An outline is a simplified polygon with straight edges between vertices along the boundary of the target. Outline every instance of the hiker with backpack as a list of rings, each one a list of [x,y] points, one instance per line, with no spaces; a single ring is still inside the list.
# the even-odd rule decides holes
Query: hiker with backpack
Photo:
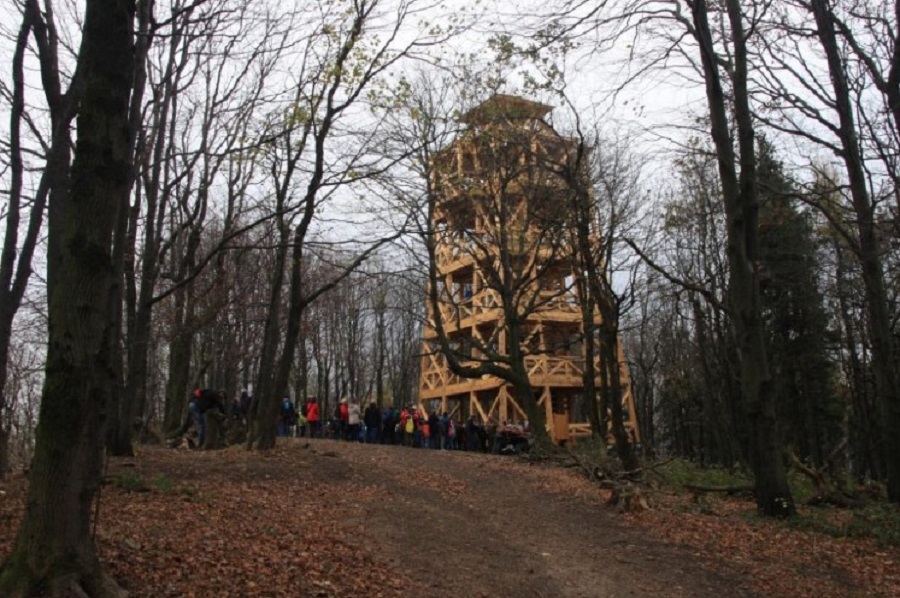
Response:
[[[284,396],[280,414],[278,427],[275,435],[283,437],[291,436],[293,428],[296,423],[296,412],[294,404],[290,399],[289,396]]]

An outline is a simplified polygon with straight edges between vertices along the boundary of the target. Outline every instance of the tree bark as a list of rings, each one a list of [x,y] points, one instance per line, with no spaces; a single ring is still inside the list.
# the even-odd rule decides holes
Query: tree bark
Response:
[[[127,301],[117,303],[128,322],[126,341],[122,357],[124,366],[120,375],[122,386],[115,423],[108,448],[111,454],[119,456],[133,456],[133,435],[136,430],[135,420],[143,414],[150,332],[151,299],[155,280],[157,252],[156,239],[156,197],[147,198],[147,216],[144,223],[145,241],[142,261],[140,297],[136,300],[134,288],[134,270],[140,193],[136,193],[132,210],[123,210],[120,216],[117,233],[121,238],[117,247],[121,254],[117,261],[121,268],[119,279]],[[138,174],[139,131],[142,125],[142,102],[147,80],[146,62],[153,38],[150,31],[153,9],[153,0],[138,0],[138,32],[135,49],[133,89],[129,114],[130,129],[129,152],[134,157],[130,179],[131,189]],[[159,155],[164,144],[161,134],[153,150]]]
[[[102,573],[91,532],[91,510],[101,477],[103,430],[111,401],[110,391],[115,379],[113,357],[115,333],[112,318],[116,267],[112,260],[112,238],[118,211],[126,207],[131,157],[128,153],[128,111],[133,61],[133,2],[129,0],[87,0],[83,36],[78,63],[85,85],[78,118],[78,138],[71,174],[70,200],[51,212],[49,223],[51,259],[59,266],[49,286],[49,343],[39,424],[25,513],[12,551],[0,574],[0,595],[24,596],[33,594],[107,596],[119,595],[118,587]]]
[[[765,348],[757,266],[758,252],[758,198],[757,194],[754,133],[747,89],[747,40],[739,0],[726,0],[734,65],[732,76],[734,112],[740,163],[739,176],[729,125],[726,95],[721,82],[718,61],[709,24],[705,0],[696,0],[691,4],[695,38],[699,45],[706,87],[712,137],[716,150],[727,222],[727,253],[729,265],[729,302],[740,355],[740,375],[741,393],[751,431],[750,461],[754,474],[758,512],[768,516],[787,516],[795,514],[795,505],[789,489],[776,426],[771,377]]]
[[[168,370],[169,378],[166,389],[166,396],[163,427],[167,435],[175,432],[181,424],[187,407],[190,378],[190,366],[192,351],[192,333],[188,324],[189,299],[188,295],[190,288],[186,287],[177,290],[174,297],[173,316],[173,337],[170,341]]]
[[[247,448],[273,448],[275,443],[275,419],[278,408],[278,402],[274,397],[274,373],[277,367],[278,347],[280,336],[282,292],[288,249],[288,226],[279,215],[278,226],[280,234],[271,284],[267,316],[263,336],[260,360],[249,418],[249,428],[247,440]],[[283,202],[279,199],[278,210],[282,210]]]
[[[635,471],[640,467],[635,450],[624,424],[624,415],[622,407],[622,399],[623,395],[621,369],[619,358],[619,349],[618,330],[616,326],[605,325],[601,321],[600,328],[601,351],[603,358],[603,367],[608,371],[609,387],[609,398],[608,403],[611,414],[610,420],[613,436],[616,442],[616,450],[623,467],[627,471]]]

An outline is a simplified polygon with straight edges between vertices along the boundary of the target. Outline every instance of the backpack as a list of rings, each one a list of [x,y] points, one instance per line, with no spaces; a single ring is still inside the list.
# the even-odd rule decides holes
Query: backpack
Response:
[[[286,415],[293,415],[294,411],[294,406],[292,402],[288,399],[284,399],[282,406],[282,412]]]
[[[407,418],[405,429],[406,433],[411,434],[414,432],[414,423],[413,419],[411,417]]]
[[[295,409],[293,403],[289,399],[285,398],[282,405],[282,417],[285,424],[291,426],[295,425],[295,418],[296,414]]]

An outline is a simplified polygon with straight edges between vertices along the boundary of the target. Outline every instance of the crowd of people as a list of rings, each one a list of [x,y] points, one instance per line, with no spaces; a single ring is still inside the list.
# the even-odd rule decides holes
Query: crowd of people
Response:
[[[485,423],[474,413],[462,423],[447,413],[425,412],[415,406],[379,408],[375,402],[370,402],[363,412],[358,401],[342,398],[335,410],[327,417],[323,417],[316,397],[310,397],[297,409],[288,397],[284,399],[276,427],[278,436],[325,438],[362,443],[400,445],[415,448],[496,452],[519,452],[527,449],[528,430],[525,423],[507,423],[499,424],[490,418]]]
[[[324,414],[316,397],[309,397],[298,409],[289,397],[284,397],[275,424],[276,436],[283,437],[327,438],[351,442],[397,445],[415,448],[491,452],[520,452],[528,449],[528,431],[526,423],[499,423],[490,418],[484,423],[475,413],[462,422],[448,413],[426,412],[412,404],[402,407],[379,408],[375,402],[370,402],[363,411],[358,401],[346,398],[341,399],[336,408],[329,414]],[[207,428],[206,422],[207,412],[212,409],[225,416],[225,394],[221,391],[194,389],[188,404],[188,416],[178,434],[184,434],[193,423],[197,427],[199,447],[204,445]],[[249,419],[252,398],[246,389],[232,401],[228,414],[233,420],[245,422]]]

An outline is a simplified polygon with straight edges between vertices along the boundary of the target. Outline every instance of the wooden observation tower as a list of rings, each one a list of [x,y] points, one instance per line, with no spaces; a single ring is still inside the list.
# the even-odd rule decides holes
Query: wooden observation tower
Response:
[[[573,248],[570,186],[565,185],[559,171],[570,160],[574,143],[558,135],[543,119],[552,107],[508,95],[495,95],[460,118],[467,127],[450,146],[435,156],[432,162],[432,186],[435,198],[431,218],[436,237],[435,257],[439,314],[428,301],[419,393],[420,409],[452,413],[459,421],[475,413],[482,421],[517,422],[527,418],[509,383],[493,374],[463,377],[452,372],[438,336],[435,317],[439,317],[451,353],[461,364],[475,366],[504,361],[516,344],[523,355],[529,383],[545,415],[551,437],[558,443],[591,434],[588,418],[591,397],[584,397],[583,379],[585,352],[577,261]],[[624,411],[631,436],[639,441],[628,370],[620,351]],[[598,389],[601,362],[595,357]],[[599,314],[591,316],[599,324]]]

